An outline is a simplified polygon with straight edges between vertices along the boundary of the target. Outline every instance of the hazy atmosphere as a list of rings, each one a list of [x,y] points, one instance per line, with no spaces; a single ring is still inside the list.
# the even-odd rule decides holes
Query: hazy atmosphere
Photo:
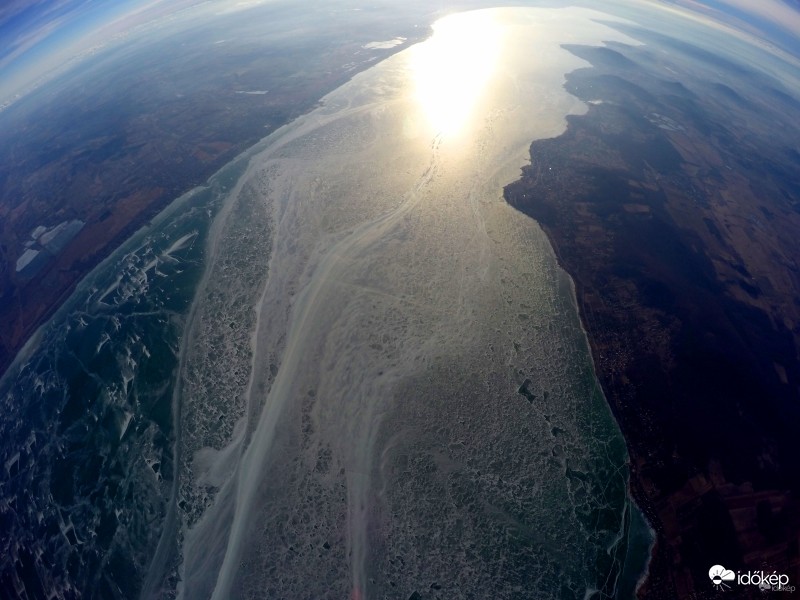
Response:
[[[376,598],[692,598],[793,592],[800,579],[797,426],[800,421],[800,283],[795,240],[800,227],[800,88],[796,7],[775,0],[750,10],[740,3],[622,2],[599,6],[558,2],[366,3],[333,0],[302,8],[290,2],[121,2],[105,8],[88,2],[45,0],[0,8],[0,329],[0,596],[11,598]]]

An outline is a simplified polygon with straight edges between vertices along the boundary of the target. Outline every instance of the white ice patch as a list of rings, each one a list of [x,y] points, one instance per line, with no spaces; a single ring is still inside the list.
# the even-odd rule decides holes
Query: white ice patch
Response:
[[[370,42],[362,46],[362,48],[367,49],[389,49],[397,46],[402,44],[406,41],[406,37],[398,37],[391,40]]]
[[[103,302],[111,293],[117,290],[123,278],[123,274],[119,274],[116,278],[114,282],[109,285],[97,301],[99,303]]]
[[[16,263],[16,272],[19,272],[25,268],[30,262],[36,258],[40,252],[39,250],[35,250],[29,248],[19,257]]]
[[[107,342],[109,342],[111,338],[110,337],[107,332],[103,332],[101,336],[101,338],[96,347],[95,354],[95,355],[99,354],[101,350]]]
[[[124,411],[122,421],[120,425],[120,430],[119,439],[121,440],[124,436],[133,418],[133,413],[128,411]]]
[[[193,231],[183,236],[177,240],[162,254],[162,258],[169,257],[175,252],[187,247],[192,240],[198,235],[198,231]]]
[[[5,462],[4,466],[7,474],[10,475],[13,468],[18,462],[20,457],[20,453],[16,452]]]
[[[33,240],[37,240],[41,235],[47,231],[47,227],[41,225],[39,226],[38,226],[32,231],[30,235]]]
[[[226,446],[220,450],[208,447],[201,448],[194,455],[192,466],[195,476],[197,485],[204,486],[220,487],[228,480],[235,469],[236,463],[246,428],[246,419],[242,418],[236,423],[232,441]]]

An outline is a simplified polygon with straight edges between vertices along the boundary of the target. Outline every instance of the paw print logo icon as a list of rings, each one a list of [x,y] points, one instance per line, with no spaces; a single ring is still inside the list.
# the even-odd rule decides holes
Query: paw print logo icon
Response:
[[[728,583],[735,579],[734,571],[726,569],[721,565],[713,565],[709,571],[709,576],[715,588],[721,590],[730,589],[730,585]]]

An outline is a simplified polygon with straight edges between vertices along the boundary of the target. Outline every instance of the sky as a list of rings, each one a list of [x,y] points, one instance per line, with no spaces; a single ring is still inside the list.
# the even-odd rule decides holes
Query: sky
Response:
[[[725,22],[736,28],[747,32],[779,47],[796,57],[800,56],[800,0],[673,0],[674,4],[708,16],[715,20]]]
[[[0,108],[29,91],[53,72],[132,29],[194,5],[205,4],[231,8],[259,3],[263,0],[95,0],[2,0],[0,7]],[[800,55],[800,0],[655,0],[661,3],[679,7],[744,31],[780,48],[796,57]]]
[[[116,0],[112,2],[100,0],[3,0],[0,4],[0,106],[16,95],[22,95],[43,77],[99,46],[103,45],[138,26],[193,5],[202,4],[201,0]]]

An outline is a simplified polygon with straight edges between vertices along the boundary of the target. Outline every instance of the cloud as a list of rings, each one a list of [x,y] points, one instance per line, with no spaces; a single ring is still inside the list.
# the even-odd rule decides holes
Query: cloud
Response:
[[[93,0],[0,0],[0,39],[4,40],[0,47],[0,106],[10,96],[30,91],[30,84],[43,81],[42,77],[68,64],[88,50],[103,45],[117,36],[144,24],[156,21],[193,5],[202,4],[204,0],[118,0],[114,4],[99,3]]]
[[[15,37],[9,44],[6,51],[0,57],[0,69],[9,64],[19,57],[45,40],[56,31],[62,27],[67,19],[62,17],[52,19],[52,20],[41,25],[37,28],[24,31]]]
[[[0,34],[5,40],[4,46],[0,51],[0,56],[3,60],[0,64],[0,68],[39,44],[66,25],[86,12],[88,0],[70,0],[29,2],[13,0],[0,8]]]
[[[786,29],[795,33],[800,32],[800,12],[787,4],[778,0],[760,0],[756,2],[749,0],[721,0],[722,4],[735,8],[744,13],[748,13],[757,16],[763,20],[781,28]]]
[[[40,0],[37,2],[31,2],[27,0],[12,0],[4,3],[0,8],[0,24],[11,20],[24,13],[32,13],[38,11],[37,7],[45,6],[45,10],[49,10],[53,4],[58,4],[62,5],[67,3],[71,0],[64,0],[55,3],[44,0]]]
[[[768,41],[778,42],[783,41],[785,46],[794,46],[795,54],[800,48],[796,43],[800,29],[800,11],[797,4],[780,0],[673,0],[674,4],[682,6],[697,12],[712,16],[716,20],[727,23],[740,29]]]

